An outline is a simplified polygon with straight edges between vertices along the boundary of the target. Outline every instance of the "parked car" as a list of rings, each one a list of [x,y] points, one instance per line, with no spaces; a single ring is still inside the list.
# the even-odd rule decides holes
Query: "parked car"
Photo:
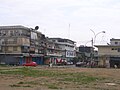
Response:
[[[35,62],[31,62],[27,63],[24,63],[23,66],[37,66],[37,63]]]
[[[56,64],[59,65],[66,65],[67,63],[67,61],[63,59],[59,58],[56,59]]]
[[[67,65],[73,65],[73,62],[69,61],[68,63],[67,61]]]
[[[86,62],[77,62],[76,65],[76,67],[86,67]]]

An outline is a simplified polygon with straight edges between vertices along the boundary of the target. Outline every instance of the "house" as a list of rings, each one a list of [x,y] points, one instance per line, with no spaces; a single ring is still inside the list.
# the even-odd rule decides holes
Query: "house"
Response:
[[[99,66],[106,67],[114,67],[116,64],[118,68],[119,66],[120,68],[120,39],[116,39],[112,38],[111,40],[110,38],[110,44],[106,45],[95,45],[98,49],[98,54]]]
[[[19,26],[0,26],[0,63],[3,64],[18,64],[22,65],[22,64],[27,62],[34,61],[38,63],[36,64],[43,64],[44,53],[45,43],[46,42],[45,35],[44,35],[40,32],[35,29],[22,26],[18,25]]]

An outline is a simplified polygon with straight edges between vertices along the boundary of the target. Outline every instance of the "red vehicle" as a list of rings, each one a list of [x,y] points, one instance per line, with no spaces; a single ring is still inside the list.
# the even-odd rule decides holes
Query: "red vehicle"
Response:
[[[65,62],[67,61],[60,58],[57,58],[56,60],[56,64],[59,65],[66,65],[67,62]]]
[[[35,62],[31,62],[27,63],[24,63],[23,66],[37,66],[37,63]]]

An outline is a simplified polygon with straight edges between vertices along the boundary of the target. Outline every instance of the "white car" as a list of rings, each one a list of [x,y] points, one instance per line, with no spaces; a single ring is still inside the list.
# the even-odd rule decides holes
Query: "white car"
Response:
[[[73,65],[73,62],[67,62],[67,65]]]
[[[86,66],[86,63],[85,62],[77,62],[76,65],[76,67],[81,67],[84,66],[82,67]]]

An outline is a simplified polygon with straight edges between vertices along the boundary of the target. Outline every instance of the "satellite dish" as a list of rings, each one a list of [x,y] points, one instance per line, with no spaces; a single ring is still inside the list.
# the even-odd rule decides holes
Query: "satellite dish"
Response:
[[[37,26],[36,25],[35,30],[38,30],[39,28],[39,26]]]

